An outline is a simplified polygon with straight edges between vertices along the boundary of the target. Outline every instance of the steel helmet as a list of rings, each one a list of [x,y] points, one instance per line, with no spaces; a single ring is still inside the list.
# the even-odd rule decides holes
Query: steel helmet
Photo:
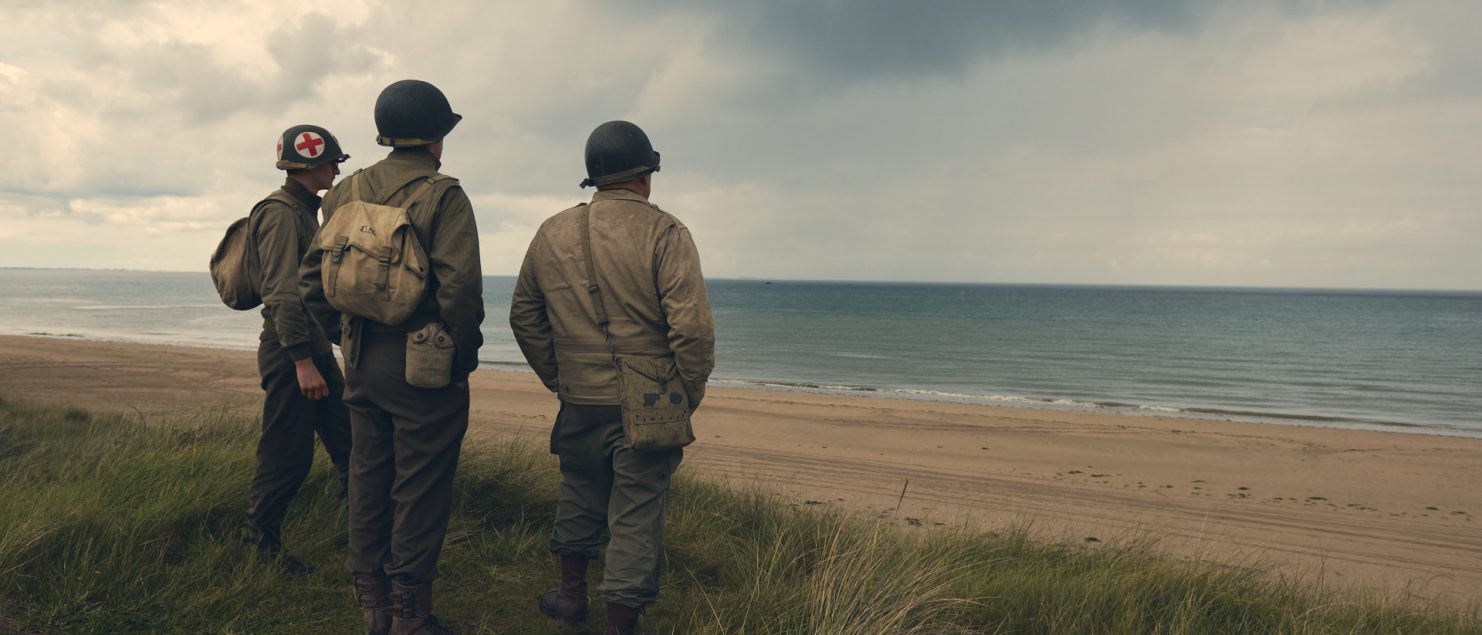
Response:
[[[341,163],[349,159],[349,155],[343,152],[337,138],[324,128],[312,125],[296,125],[285,130],[278,139],[276,149],[277,159],[276,168],[282,170],[307,169],[332,162]]]
[[[374,110],[374,119],[378,133],[377,143],[383,146],[400,147],[428,145],[441,139],[456,126],[462,116],[452,112],[449,102],[443,93],[433,85],[425,81],[408,79],[395,82],[383,89],[376,102]]]
[[[594,186],[598,187],[630,180],[660,170],[660,154],[654,150],[647,135],[635,124],[625,121],[611,121],[600,125],[590,134],[585,147],[585,160],[588,178],[581,182],[580,187]]]

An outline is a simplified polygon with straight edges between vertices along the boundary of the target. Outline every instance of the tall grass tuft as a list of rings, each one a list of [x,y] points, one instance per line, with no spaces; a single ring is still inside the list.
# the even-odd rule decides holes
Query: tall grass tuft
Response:
[[[1024,527],[987,534],[961,530],[903,529],[844,512],[792,507],[768,494],[680,477],[671,498],[664,589],[643,620],[647,630],[669,633],[1482,633],[1482,613],[1477,605],[1461,607],[1403,597],[1340,593],[1303,581],[1275,577],[1260,567],[1166,559],[1149,543],[1074,545],[1040,542]],[[290,511],[284,539],[293,554],[321,569],[306,578],[287,578],[236,539],[236,527],[244,519],[257,422],[216,412],[159,421],[67,409],[31,407],[0,399],[0,633],[354,633],[358,620],[344,569],[345,515],[323,456]],[[538,615],[534,597],[555,582],[555,564],[547,549],[558,483],[555,462],[537,442],[470,443],[459,468],[454,512],[442,558],[436,611],[462,633],[600,633],[601,605],[585,627],[567,627]]]

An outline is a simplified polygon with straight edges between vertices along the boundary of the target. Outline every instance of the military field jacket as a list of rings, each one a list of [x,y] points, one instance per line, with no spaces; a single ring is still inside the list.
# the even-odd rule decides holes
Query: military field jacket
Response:
[[[295,361],[332,351],[323,331],[311,317],[299,297],[299,265],[318,228],[317,215],[321,199],[293,178],[288,178],[282,188],[265,199],[254,211],[249,227],[253,230],[252,239],[254,247],[249,265],[257,275],[258,289],[263,300],[264,338],[274,337]]]
[[[451,179],[440,181],[408,210],[411,223],[429,258],[431,266],[427,292],[415,313],[402,325],[368,324],[364,318],[339,315],[326,299],[321,277],[322,250],[311,249],[300,266],[300,293],[310,311],[329,332],[330,339],[338,339],[348,367],[357,366],[360,340],[366,328],[413,331],[432,321],[440,321],[455,340],[453,379],[460,382],[478,367],[477,353],[483,342],[480,326],[485,316],[482,295],[482,277],[477,228],[470,201],[461,186]],[[386,158],[360,172],[362,193],[367,201],[400,207],[422,179],[437,174],[441,162],[423,148],[394,149]],[[350,176],[343,179],[325,195],[323,209],[326,224],[338,207],[350,200]]]
[[[714,364],[714,325],[697,249],[685,225],[638,194],[624,190],[597,191],[590,204],[592,248],[595,274],[611,324],[610,329],[618,355],[672,356],[693,403],[698,406]],[[549,218],[537,231],[524,259],[513,296],[510,321],[517,344],[546,387],[571,404],[619,404],[618,376],[599,325],[596,297],[589,293],[580,225],[585,206],[579,205]]]

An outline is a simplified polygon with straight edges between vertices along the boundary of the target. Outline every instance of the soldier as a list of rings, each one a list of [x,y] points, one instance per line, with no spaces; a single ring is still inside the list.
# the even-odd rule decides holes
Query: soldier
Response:
[[[309,314],[298,296],[298,267],[318,227],[319,192],[330,188],[339,172],[339,164],[348,159],[333,135],[319,126],[301,125],[287,129],[278,140],[276,168],[288,171],[284,185],[256,205],[249,221],[249,271],[257,273],[256,285],[263,300],[264,323],[257,355],[262,387],[265,392],[262,422],[244,539],[276,559],[283,572],[296,576],[312,572],[313,568],[282,552],[281,527],[288,507],[311,469],[316,430],[336,468],[343,498],[351,443],[348,414],[342,400],[344,380],[325,333]]]
[[[552,433],[550,450],[559,457],[562,481],[550,551],[560,556],[561,584],[540,596],[539,607],[546,615],[578,624],[587,619],[587,564],[600,553],[604,528],[611,534],[599,596],[606,601],[608,634],[633,633],[640,612],[657,598],[664,517],[670,478],[682,459],[682,448],[640,453],[625,446],[616,355],[673,359],[692,407],[700,404],[713,363],[713,321],[696,248],[686,226],[648,201],[654,172],[659,171],[659,156],[640,127],[621,120],[597,126],[586,143],[585,158],[588,177],[580,186],[597,186],[591,202],[555,214],[538,229],[525,257],[513,296],[510,322],[521,351],[546,387],[559,395],[560,407]],[[588,281],[588,253],[591,259],[593,280]]]
[[[319,250],[311,250],[301,265],[303,301],[323,324],[335,324],[346,362],[347,389],[345,401],[350,410],[354,443],[351,459],[348,562],[368,634],[450,634],[432,615],[433,584],[451,510],[452,482],[469,416],[468,376],[477,366],[477,352],[483,341],[479,326],[484,318],[478,236],[470,201],[456,180],[438,173],[445,137],[460,120],[441,91],[428,82],[404,79],[384,88],[374,107],[378,144],[393,148],[386,158],[342,181],[325,196],[326,233],[336,211],[356,200],[404,208],[428,261],[425,290],[408,319],[392,325],[337,311],[328,299],[320,268],[330,265]],[[441,388],[417,388],[407,382],[407,350],[410,336],[438,323],[455,347],[448,382]]]

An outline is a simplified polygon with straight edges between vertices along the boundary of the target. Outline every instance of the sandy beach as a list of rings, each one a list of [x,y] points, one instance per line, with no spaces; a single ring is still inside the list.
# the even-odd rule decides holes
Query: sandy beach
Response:
[[[733,389],[713,388],[696,418],[697,443],[685,454],[687,470],[742,486],[774,491],[801,506],[838,507],[882,516],[911,531],[966,524],[987,529],[1025,523],[1044,538],[1073,541],[1088,547],[1136,538],[1150,539],[1179,556],[1238,562],[1269,561],[1283,574],[1321,576],[1329,584],[1475,601],[1482,584],[1482,493],[1475,485],[1482,466],[1482,440],[1420,435]],[[252,413],[260,403],[253,352],[44,338],[0,336],[0,397],[153,417],[223,408]],[[473,376],[472,440],[523,439],[543,444],[557,400],[528,373],[482,370]]]

